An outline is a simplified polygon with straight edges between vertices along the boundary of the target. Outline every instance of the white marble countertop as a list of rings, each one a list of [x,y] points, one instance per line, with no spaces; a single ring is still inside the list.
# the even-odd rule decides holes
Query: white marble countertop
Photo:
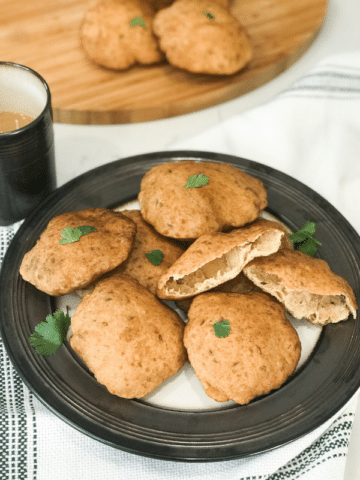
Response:
[[[55,136],[57,175],[58,186],[62,185],[76,176],[98,166],[117,159],[138,154],[167,150],[174,142],[192,137],[236,113],[242,113],[271,99],[328,55],[344,52],[360,51],[360,4],[359,0],[330,0],[322,30],[310,48],[298,62],[274,80],[250,93],[227,103],[195,113],[158,121],[126,125],[96,126],[83,126],[55,124]],[[345,477],[337,480],[351,480],[360,479],[360,401],[351,437]]]

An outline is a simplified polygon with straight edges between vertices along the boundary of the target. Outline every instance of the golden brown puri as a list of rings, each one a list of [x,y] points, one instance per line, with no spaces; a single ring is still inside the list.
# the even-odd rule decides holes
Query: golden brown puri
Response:
[[[184,324],[178,314],[158,300],[149,290],[142,286],[134,279],[125,275],[115,275],[98,283],[93,292],[88,294],[79,305],[71,321],[72,336],[70,340],[70,345],[86,363],[98,382],[106,386],[110,393],[125,398],[140,398],[151,392],[161,384],[164,380],[173,375],[182,367],[187,359],[186,351],[183,345],[183,334]]]
[[[285,316],[285,308],[265,294],[252,292],[247,294],[227,293],[207,293],[199,295],[193,300],[188,315],[189,320],[185,328],[184,343],[188,353],[189,360],[204,388],[208,396],[219,402],[232,400],[240,404],[246,404],[259,395],[266,394],[282,385],[293,372],[300,358],[301,346],[297,333]],[[219,338],[215,335],[214,324],[223,320],[229,320],[230,331],[227,337]]]
[[[252,58],[252,48],[247,33],[236,18],[232,16],[225,6],[213,0],[176,0],[171,6],[158,12],[155,16],[153,24],[153,31],[159,40],[160,48],[165,54],[170,64],[188,71],[196,73],[224,75],[231,75],[243,68]]]
[[[157,294],[159,298],[174,300],[191,297],[212,288],[236,277],[242,270],[247,263],[257,256],[269,255],[281,248],[282,240],[285,235],[284,229],[278,223],[262,219],[254,222],[247,226],[233,230],[229,233],[215,232],[200,236],[185,252],[159,279]]]
[[[350,313],[356,318],[357,304],[353,290],[345,279],[335,274],[324,260],[314,258],[302,252],[294,250],[281,250],[275,254],[265,257],[255,259],[244,268],[244,273],[258,286],[278,299],[293,316],[299,319],[303,318],[315,324],[325,325],[329,323],[334,323],[347,319]]]
[[[248,293],[252,291],[265,293],[262,289],[254,284],[249,278],[245,276],[243,272],[232,279],[220,284],[212,289],[208,290],[208,292],[221,292],[244,293]],[[281,248],[288,248],[293,249],[293,245],[290,239],[288,234],[288,230],[281,224],[277,222],[277,227],[282,230],[283,230],[285,235],[282,237],[281,244]],[[191,297],[183,299],[177,300],[175,302],[178,308],[185,312],[188,312],[192,301],[196,297]],[[259,224],[264,221],[267,222],[269,221],[260,218],[255,221]]]
[[[143,220],[140,210],[125,210],[120,213],[129,218],[136,223],[137,231],[131,251],[127,259],[112,271],[105,274],[102,278],[107,278],[114,274],[127,274],[134,278],[142,285],[148,288],[154,294],[156,294],[158,281],[160,277],[185,251],[185,247],[178,242],[161,235],[150,225]],[[163,254],[163,258],[160,265],[153,265],[145,254],[150,253],[154,250],[160,250]],[[91,284],[83,289],[76,292],[80,297],[84,297],[88,293],[94,289],[95,284]]]
[[[83,287],[94,281],[106,272],[112,270],[126,259],[130,252],[136,232],[136,225],[132,220],[117,212],[100,208],[92,208],[85,210],[62,214],[52,219],[36,244],[24,257],[20,269],[20,273],[24,279],[50,295],[62,295]],[[61,232],[67,227],[75,228],[81,226],[91,226],[97,230],[82,236],[75,243],[60,244]]]
[[[143,0],[100,0],[86,11],[81,27],[80,34],[81,46],[88,57],[94,62],[100,65],[111,69],[124,70],[136,63],[148,65],[160,62],[164,58],[158,47],[157,42],[152,32],[152,23],[155,11]],[[145,26],[139,25],[130,26],[135,17],[141,18]]]
[[[262,182],[248,175],[230,164],[210,162],[180,161],[162,164],[152,168],[142,179],[139,200],[143,217],[148,222],[162,235],[179,239],[195,239],[207,233],[229,229],[233,227],[240,227],[257,219],[261,210],[267,206],[267,194]],[[209,178],[208,184],[197,188],[185,188],[189,177],[202,174]]]

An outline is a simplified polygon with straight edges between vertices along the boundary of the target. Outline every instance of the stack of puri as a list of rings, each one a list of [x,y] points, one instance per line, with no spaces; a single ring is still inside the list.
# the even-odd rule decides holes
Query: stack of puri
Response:
[[[188,313],[188,322],[185,328],[184,341],[190,362],[208,395],[218,401],[231,400],[243,404],[282,385],[293,372],[300,358],[301,347],[298,335],[285,315],[286,310],[296,318],[320,325],[346,320],[351,313],[355,319],[357,306],[354,294],[347,281],[333,272],[326,262],[294,250],[286,229],[281,224],[259,218],[260,213],[267,205],[266,191],[262,182],[229,165],[212,162],[182,161],[155,167],[144,176],[139,197],[143,217],[165,236],[193,241],[188,249],[159,279],[157,293],[159,298],[176,301],[177,305]],[[206,175],[210,182],[198,188],[184,188],[189,177]],[[216,336],[214,325],[226,320],[231,328],[227,337]]]
[[[185,363],[187,356],[183,343],[184,322],[178,314],[158,299],[153,293],[156,289],[157,279],[184,251],[184,247],[177,242],[159,235],[150,225],[144,223],[139,211],[116,212],[106,209],[94,208],[81,211],[64,213],[52,219],[36,244],[24,257],[20,269],[23,278],[50,295],[59,296],[77,291],[83,298],[71,320],[71,332],[70,345],[84,361],[99,382],[106,386],[110,393],[126,398],[142,397],[156,388],[166,379],[176,373]],[[75,228],[83,225],[91,226],[97,229],[73,243],[60,244],[61,232],[67,227]],[[162,265],[153,266],[144,254],[159,248],[163,253]]]
[[[253,55],[253,49],[246,30],[229,11],[230,0],[97,0],[89,5],[85,13],[80,29],[80,44],[87,58],[93,62],[109,69],[123,71],[136,64],[150,66],[167,60],[169,64],[188,72],[215,75],[231,75],[239,71],[249,63]]]
[[[25,255],[20,271],[24,279],[51,295],[61,295],[75,291],[82,299],[72,319],[70,345],[80,355],[94,375],[112,394],[127,398],[141,398],[155,389],[166,379],[178,372],[188,358],[208,396],[218,401],[231,400],[243,404],[282,385],[293,372],[300,358],[301,347],[298,335],[285,315],[288,310],[294,317],[320,324],[345,320],[350,312],[355,318],[357,306],[353,292],[346,280],[333,273],[325,262],[293,250],[287,231],[281,224],[259,218],[267,204],[267,194],[262,182],[229,164],[213,162],[179,161],[158,165],[149,170],[142,179],[139,196],[140,210],[116,212],[105,209],[93,209],[63,214],[52,220],[33,249]],[[97,230],[81,237],[78,242],[62,245],[58,240],[65,226],[91,225]],[[189,315],[187,324],[163,301],[172,300]],[[160,250],[164,257],[159,265],[153,265],[146,256],[154,250]],[[226,320],[229,328],[227,336],[217,336],[214,325]],[[187,180],[202,175],[208,183],[190,187]]]

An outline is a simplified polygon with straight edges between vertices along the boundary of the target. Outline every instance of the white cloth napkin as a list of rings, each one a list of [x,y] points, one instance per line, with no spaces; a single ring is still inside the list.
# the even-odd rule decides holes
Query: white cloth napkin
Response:
[[[193,464],[163,461],[142,457],[111,448],[80,433],[56,417],[33,396],[21,381],[14,370],[0,340],[0,480],[74,480],[129,480],[280,480],[284,479],[321,480],[343,480],[346,456],[358,394],[333,418],[313,432],[279,449],[252,457],[224,462]],[[360,189],[360,52],[327,59],[272,101],[247,113],[232,118],[189,141],[169,145],[168,150],[186,149],[218,152],[235,155],[257,161],[282,171],[305,183],[331,202],[360,233],[360,217],[358,209],[358,193]],[[6,228],[0,228],[0,261],[19,224]]]

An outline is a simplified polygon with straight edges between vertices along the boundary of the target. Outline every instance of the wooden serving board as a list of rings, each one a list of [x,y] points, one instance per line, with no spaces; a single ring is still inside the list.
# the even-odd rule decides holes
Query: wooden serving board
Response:
[[[213,76],[188,73],[165,63],[157,66],[135,66],[123,72],[112,71],[91,63],[84,55],[79,44],[79,28],[89,1],[81,0],[0,0],[0,60],[16,62],[31,67],[42,75],[50,86],[55,122],[75,124],[123,124],[167,118],[200,110],[238,97],[256,88],[274,78],[292,64],[305,52],[320,29],[327,8],[327,0],[233,0],[231,11],[241,22],[248,31],[254,50],[254,57],[250,64],[238,73],[231,76]]]

